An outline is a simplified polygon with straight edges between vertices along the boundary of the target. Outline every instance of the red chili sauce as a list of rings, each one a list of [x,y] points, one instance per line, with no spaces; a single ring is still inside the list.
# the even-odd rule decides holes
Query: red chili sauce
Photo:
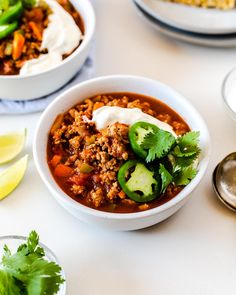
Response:
[[[129,126],[124,124],[115,124],[102,130],[98,131],[94,123],[89,123],[84,121],[84,116],[92,120],[92,112],[96,109],[106,105],[133,108],[139,108],[144,112],[162,121],[164,121],[172,126],[177,135],[181,135],[191,130],[186,122],[172,109],[160,101],[153,98],[142,95],[131,93],[109,93],[95,96],[85,100],[72,108],[65,113],[58,116],[52,126],[48,140],[47,153],[47,160],[52,174],[55,180],[60,187],[69,197],[86,206],[102,211],[118,213],[128,213],[139,212],[159,206],[167,202],[173,198],[182,190],[182,186],[169,185],[166,191],[158,198],[145,204],[136,202],[130,199],[122,190],[117,180],[117,173],[122,164],[127,160],[137,158],[131,149],[128,138]]]

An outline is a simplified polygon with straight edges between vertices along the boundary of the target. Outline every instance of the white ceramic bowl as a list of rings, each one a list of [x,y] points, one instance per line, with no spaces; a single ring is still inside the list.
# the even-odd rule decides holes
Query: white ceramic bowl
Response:
[[[205,172],[209,161],[209,140],[208,129],[200,115],[187,99],[168,86],[157,81],[141,77],[131,76],[125,76],[112,76],[102,77],[90,80],[77,85],[56,98],[44,112],[39,122],[35,136],[34,145],[34,157],[37,168],[43,180],[48,188],[56,199],[65,209],[78,218],[89,223],[111,229],[120,230],[131,230],[144,228],[155,224],[167,218],[177,211],[189,198],[193,190],[197,187]],[[202,150],[197,175],[175,198],[160,206],[146,211],[135,213],[127,213],[123,214],[102,212],[85,206],[75,201],[62,191],[53,178],[49,169],[47,162],[46,150],[49,131],[57,115],[66,111],[71,107],[89,97],[99,94],[112,92],[130,92],[142,94],[157,98],[165,103],[175,110],[188,124],[192,130],[200,131],[200,146]]]
[[[17,100],[28,100],[38,98],[51,93],[64,85],[76,74],[83,65],[88,55],[94,33],[95,25],[95,16],[93,8],[89,0],[70,0],[83,19],[85,29],[84,40],[74,52],[57,66],[40,73],[22,76],[16,75],[0,75],[0,99]]]

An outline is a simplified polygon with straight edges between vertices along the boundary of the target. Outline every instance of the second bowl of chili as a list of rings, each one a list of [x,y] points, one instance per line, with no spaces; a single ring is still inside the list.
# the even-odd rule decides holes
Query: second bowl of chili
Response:
[[[63,86],[77,73],[84,63],[88,55],[94,33],[95,25],[95,16],[93,8],[89,1],[85,0],[78,1],[72,0],[43,0],[37,1],[33,0],[27,1],[18,0],[15,4],[10,6],[0,17],[0,97],[3,99],[14,100],[28,100],[38,98],[51,93]],[[32,7],[23,7],[21,3],[32,3]]]

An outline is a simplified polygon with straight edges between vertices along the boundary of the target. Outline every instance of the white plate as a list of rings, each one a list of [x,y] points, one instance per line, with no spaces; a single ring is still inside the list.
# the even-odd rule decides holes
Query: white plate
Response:
[[[168,2],[163,0],[134,0],[142,9],[155,18],[162,22],[177,28],[191,32],[201,33],[208,34],[223,34],[232,33],[236,32],[236,9],[225,10],[213,9],[208,9],[197,7],[193,7],[186,5]]]
[[[147,13],[140,7],[138,5],[135,0],[133,0],[137,9],[138,14],[141,16],[144,21],[160,32],[170,37],[181,40],[187,42],[196,44],[201,45],[215,47],[223,47],[227,48],[236,46],[236,33],[228,35],[229,34],[217,36],[219,35],[211,35],[203,34],[191,33],[187,31],[180,30],[165,24],[153,17]]]

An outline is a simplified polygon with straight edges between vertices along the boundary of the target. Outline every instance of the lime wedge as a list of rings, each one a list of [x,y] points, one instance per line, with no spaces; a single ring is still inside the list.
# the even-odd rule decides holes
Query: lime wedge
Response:
[[[22,131],[6,134],[0,136],[0,164],[6,163],[16,157],[22,150],[24,146],[26,135],[26,129],[20,130]]]
[[[0,200],[4,198],[14,190],[22,180],[26,170],[27,166],[28,159],[28,155],[26,155],[23,157],[0,174]]]

